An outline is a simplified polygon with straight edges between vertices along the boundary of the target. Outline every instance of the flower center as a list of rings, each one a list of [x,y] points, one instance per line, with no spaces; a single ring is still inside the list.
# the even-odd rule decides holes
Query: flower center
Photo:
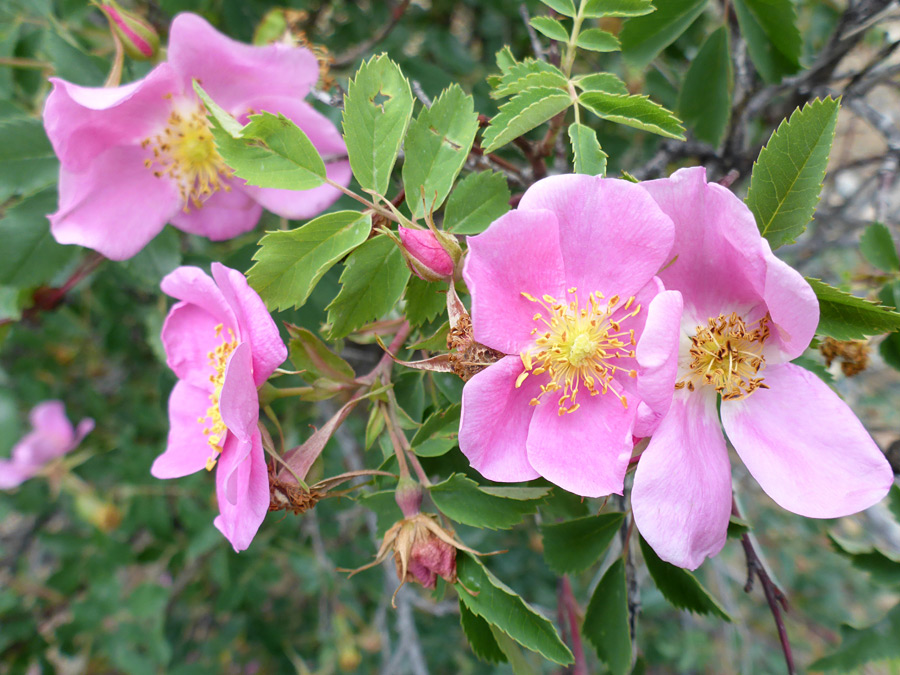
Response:
[[[621,324],[640,313],[640,304],[631,309],[636,298],[630,297],[620,309],[620,297],[616,295],[605,300],[601,292],[591,292],[582,308],[576,290],[573,286],[567,292],[574,297],[567,303],[548,295],[538,299],[526,292],[521,293],[525,298],[540,305],[545,311],[534,314],[533,320],[539,325],[530,332],[536,336],[534,347],[520,354],[525,370],[516,381],[517,389],[529,375],[549,374],[549,382],[540,386],[541,393],[529,403],[538,406],[542,397],[551,392],[563,390],[558,405],[558,414],[572,413],[581,406],[575,399],[582,387],[592,396],[611,391],[627,409],[627,400],[618,390],[618,385],[611,385],[615,373],[620,370],[635,378],[637,371],[617,365],[619,358],[635,358],[635,337],[633,329],[624,331]],[[613,319],[613,314],[620,312],[627,312]]]
[[[695,335],[691,338],[690,357],[690,372],[675,384],[676,389],[686,388],[693,392],[696,385],[711,385],[721,395],[723,400],[741,400],[759,388],[769,388],[757,374],[765,367],[765,359],[762,353],[763,345],[770,334],[768,323],[770,319],[768,314],[755,323],[755,327],[749,326],[735,312],[728,316],[722,315],[708,319],[707,327],[697,326]]]
[[[203,425],[203,434],[208,437],[207,442],[213,452],[207,460],[206,469],[211,470],[215,466],[218,455],[223,451],[223,444],[228,430],[222,419],[219,404],[225,376],[225,372],[229,358],[238,344],[233,332],[230,328],[226,331],[231,340],[226,340],[223,334],[223,324],[218,324],[215,329],[215,337],[221,339],[221,343],[208,353],[209,364],[213,370],[209,377],[213,389],[209,396],[210,405],[204,417],[199,417],[197,422]]]
[[[218,152],[203,107],[199,106],[189,113],[172,110],[166,126],[158,135],[142,140],[142,147],[151,151],[153,155],[145,160],[145,166],[159,178],[166,177],[176,182],[184,205],[184,211],[189,212],[191,205],[198,209],[208,197],[220,189],[229,190],[230,186],[223,182],[233,173],[225,164]]]

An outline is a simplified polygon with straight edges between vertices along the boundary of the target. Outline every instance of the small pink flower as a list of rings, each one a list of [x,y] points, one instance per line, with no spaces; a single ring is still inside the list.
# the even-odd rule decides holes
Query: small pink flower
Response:
[[[717,411],[717,395],[721,397],[721,424],[742,461],[766,493],[783,508],[807,517],[831,518],[852,514],[879,502],[894,481],[888,462],[849,407],[816,376],[791,362],[807,348],[815,332],[819,315],[818,302],[811,288],[797,272],[774,256],[745,204],[724,187],[707,183],[704,168],[678,170],[671,178],[642,183],[675,225],[674,262],[659,273],[666,287],[682,292],[684,308],[669,307],[667,321],[680,325],[680,339],[661,346],[646,363],[639,349],[638,360],[646,369],[677,368],[675,388],[658,392],[657,410],[665,410],[665,396],[671,403],[637,465],[632,496],[633,513],[640,532],[662,559],[692,570],[724,546],[732,501],[730,462]]]
[[[524,194],[517,209],[496,220],[483,234],[468,238],[469,251],[463,274],[472,297],[472,321],[475,341],[507,355],[470,379],[463,388],[460,448],[481,475],[496,481],[523,481],[542,476],[569,491],[589,497],[620,493],[632,449],[632,431],[643,433],[643,418],[652,411],[636,397],[636,353],[665,341],[674,328],[659,319],[658,305],[681,307],[679,294],[664,291],[654,275],[669,260],[674,227],[642,187],[628,182],[581,175],[567,175],[542,179]],[[675,372],[662,367],[648,374],[647,390],[671,388]]]
[[[451,278],[454,270],[454,264],[450,255],[438,241],[434,234],[428,230],[416,230],[400,226],[399,231],[399,236],[407,263],[413,274],[426,281],[439,281]]]
[[[66,454],[78,446],[83,439],[94,427],[94,421],[88,418],[81,420],[75,429],[66,416],[64,405],[61,401],[52,400],[43,402],[34,407],[29,416],[33,430],[24,436],[12,449],[10,459],[0,459],[0,489],[14,488],[35,475],[48,463]]]
[[[255,227],[263,207],[289,219],[315,216],[339,197],[339,191],[327,185],[304,191],[255,188],[234,177],[217,153],[203,109],[191,86],[195,78],[218,104],[243,122],[251,112],[282,113],[301,127],[323,156],[346,157],[344,141],[332,123],[302,100],[319,78],[318,61],[308,49],[280,44],[258,47],[238,43],[217,32],[199,15],[178,14],[171,26],[167,63],[160,64],[141,80],[115,88],[86,88],[55,78],[44,109],[44,125],[61,163],[58,212],[50,216],[53,235],[60,243],[87,246],[116,261],[136,255],[168,222],[185,231],[218,240],[234,237]],[[346,185],[351,176],[347,159],[328,161],[327,176]]]
[[[243,274],[213,262],[211,278],[197,267],[180,267],[165,277],[161,283],[162,291],[179,300],[171,309],[164,324],[161,335],[168,363],[179,379],[169,398],[170,429],[167,448],[154,462],[151,472],[156,478],[175,478],[217,466],[216,483],[220,513],[214,524],[238,551],[248,548],[269,507],[268,477],[258,424],[259,410],[258,389],[287,356],[287,350],[272,319],[258,295],[249,286]]]

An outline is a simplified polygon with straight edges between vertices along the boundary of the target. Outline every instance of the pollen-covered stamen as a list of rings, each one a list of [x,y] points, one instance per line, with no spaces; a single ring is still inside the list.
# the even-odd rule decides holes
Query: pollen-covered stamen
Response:
[[[184,211],[189,212],[191,206],[199,209],[206,199],[220,189],[227,191],[231,188],[223,181],[233,175],[218,153],[203,106],[198,106],[191,111],[173,110],[164,129],[154,136],[144,140],[141,145],[153,154],[145,160],[145,166],[159,178],[167,177],[177,183],[184,206]]]
[[[210,404],[205,416],[198,418],[198,423],[203,425],[203,434],[208,437],[206,441],[213,451],[206,463],[206,470],[210,470],[215,466],[218,456],[222,452],[225,439],[228,430],[222,419],[219,404],[225,376],[225,371],[231,355],[238,344],[237,340],[231,328],[227,328],[228,340],[223,334],[223,324],[218,324],[215,329],[215,337],[222,340],[212,351],[208,352],[209,365],[214,369],[208,378],[212,386],[212,391],[209,396]]]
[[[523,297],[540,305],[545,311],[534,314],[533,319],[538,325],[530,333],[535,336],[534,346],[520,354],[525,370],[515,382],[518,388],[529,375],[549,374],[549,382],[540,386],[541,393],[530,401],[531,405],[538,405],[543,395],[562,390],[558,405],[558,414],[572,413],[581,406],[576,399],[582,387],[592,396],[612,392],[627,409],[627,400],[611,382],[617,371],[627,372],[629,376],[636,377],[636,371],[619,365],[620,358],[635,358],[635,340],[634,329],[624,329],[623,325],[640,312],[640,305],[633,306],[636,298],[630,297],[622,306],[618,295],[605,299],[601,292],[591,292],[582,307],[578,299],[577,288],[567,289],[572,299],[567,303],[546,294],[540,300],[525,292],[521,293]]]
[[[768,388],[759,373],[765,366],[765,359],[762,353],[763,346],[770,334],[768,323],[770,319],[768,314],[754,324],[747,325],[735,312],[728,316],[722,315],[708,319],[707,326],[697,326],[696,333],[691,339],[690,358],[690,372],[675,385],[676,389],[686,388],[691,392],[699,385],[712,385],[724,400],[741,400],[760,388]]]

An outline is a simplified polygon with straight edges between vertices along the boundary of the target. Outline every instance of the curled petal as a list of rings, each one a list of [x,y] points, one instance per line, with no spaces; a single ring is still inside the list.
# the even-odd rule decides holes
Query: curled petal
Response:
[[[219,403],[222,420],[230,432],[243,442],[248,441],[252,434],[257,433],[257,424],[259,417],[259,405],[258,394],[253,381],[251,347],[246,341],[236,347],[230,358],[226,367]]]
[[[235,551],[239,552],[248,548],[264,519],[269,507],[269,492],[268,475],[260,435],[258,431],[245,443],[230,435],[219,461],[216,476],[217,495],[220,515],[215,518],[214,525],[229,540]]]
[[[637,389],[643,403],[649,408],[651,414],[658,419],[667,412],[672,400],[677,371],[683,306],[681,294],[677,291],[665,291],[655,297],[649,305],[646,322],[636,349],[638,367]],[[641,433],[636,434],[642,437],[650,435],[652,430],[642,425]]]
[[[217,285],[202,269],[192,266],[181,266],[170,273],[163,278],[160,285],[162,291],[168,295],[181,301],[195,305],[209,314],[223,324],[223,330],[227,332],[227,328],[237,332],[238,326],[234,311]]]

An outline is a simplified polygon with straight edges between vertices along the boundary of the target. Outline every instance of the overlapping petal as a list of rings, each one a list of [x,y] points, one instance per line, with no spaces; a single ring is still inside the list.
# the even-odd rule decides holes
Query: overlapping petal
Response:
[[[207,412],[211,404],[208,389],[197,387],[184,380],[179,380],[175,385],[169,397],[168,409],[170,428],[165,451],[155,459],[151,468],[151,473],[154,477],[163,479],[183,477],[206,468],[208,459],[214,456],[214,452],[208,443],[208,436],[203,433],[208,424],[206,420]]]
[[[227,441],[219,461],[216,478],[216,490],[220,515],[215,518],[214,525],[229,540],[235,551],[239,552],[248,548],[265,517],[269,504],[269,490],[268,475],[259,431],[244,443],[231,435]]]

